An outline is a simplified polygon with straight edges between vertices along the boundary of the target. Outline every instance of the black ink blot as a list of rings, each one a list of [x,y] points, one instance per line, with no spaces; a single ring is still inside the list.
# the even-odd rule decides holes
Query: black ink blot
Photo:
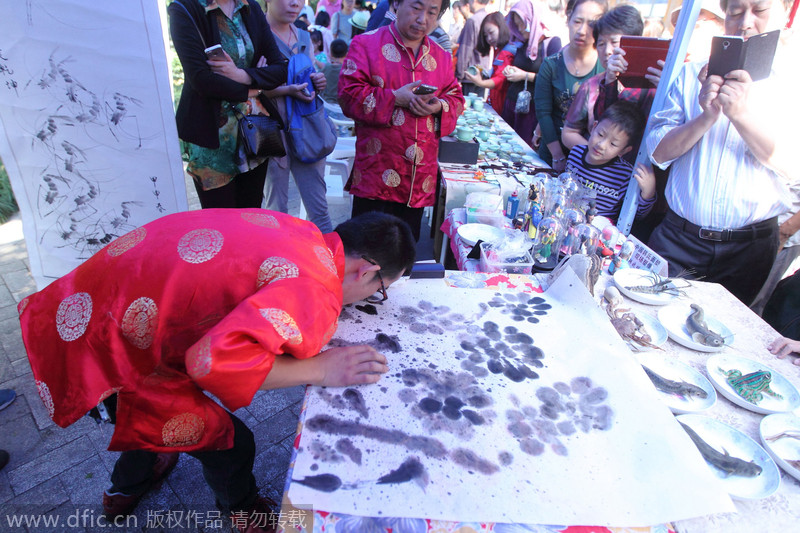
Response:
[[[342,481],[338,476],[331,474],[321,474],[319,475],[306,477],[301,480],[293,479],[294,482],[307,486],[312,489],[324,492],[333,492],[339,489],[342,485]]]
[[[425,412],[431,414],[436,413],[440,411],[442,407],[442,403],[434,398],[423,398],[419,403],[420,408]]]

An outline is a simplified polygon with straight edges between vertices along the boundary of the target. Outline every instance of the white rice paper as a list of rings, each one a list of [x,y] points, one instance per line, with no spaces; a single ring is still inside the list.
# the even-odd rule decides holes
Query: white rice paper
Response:
[[[732,511],[734,506],[670,411],[659,401],[653,386],[586,290],[569,270],[543,296],[450,288],[439,280],[401,282],[390,288],[390,299],[378,306],[376,316],[363,304],[346,308],[332,345],[363,343],[375,346],[389,357],[390,372],[378,384],[344,389],[309,388],[304,423],[289,492],[291,503],[344,514],[505,523],[644,526],[713,513]],[[508,326],[526,334],[543,353],[541,369],[528,364],[540,377],[514,382],[505,375],[482,371],[490,358],[483,349],[465,350],[461,341],[474,343],[485,336],[485,323],[496,323],[503,343],[512,348],[519,339]],[[420,405],[430,408],[450,397],[448,412],[426,413]],[[523,356],[516,349],[516,358],[495,359],[519,369]],[[547,394],[560,400],[546,408]],[[567,410],[558,413],[552,406],[559,403]],[[534,322],[524,314],[534,312]],[[489,397],[492,405],[481,405]]]

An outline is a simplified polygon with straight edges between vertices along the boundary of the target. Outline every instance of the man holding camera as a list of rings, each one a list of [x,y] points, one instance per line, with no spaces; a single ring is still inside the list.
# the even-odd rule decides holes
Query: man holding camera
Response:
[[[464,104],[462,93],[453,73],[451,56],[427,36],[449,4],[449,0],[395,0],[397,20],[390,25],[354,38],[342,68],[339,81],[339,101],[344,113],[356,122],[356,154],[353,170],[347,186],[353,197],[353,216],[369,211],[378,211],[392,214],[408,222],[418,241],[423,208],[434,204],[438,172],[438,156],[439,138],[453,131]]]
[[[753,82],[747,70],[734,70],[722,76],[708,74],[708,64],[686,63],[670,88],[665,107],[652,117],[652,130],[646,140],[652,163],[662,168],[672,167],[665,194],[670,208],[664,220],[654,231],[648,244],[669,262],[670,276],[691,268],[693,276],[721,284],[747,305],[751,302],[767,277],[777,252],[778,240],[777,216],[790,208],[787,185],[791,172],[790,149],[786,139],[775,134],[774,122],[797,124],[788,117],[797,117],[798,104],[783,97],[790,97],[777,54],[771,75],[763,81]],[[783,26],[792,0],[720,0],[725,16],[725,35],[748,38]]]

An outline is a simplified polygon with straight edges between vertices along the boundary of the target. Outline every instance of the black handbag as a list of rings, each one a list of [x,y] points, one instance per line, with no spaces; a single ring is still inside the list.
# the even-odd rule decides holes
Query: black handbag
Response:
[[[231,104],[230,108],[238,117],[238,127],[239,145],[248,159],[263,157],[282,157],[286,155],[286,151],[281,134],[284,125],[270,116],[262,115],[244,115],[236,106]]]

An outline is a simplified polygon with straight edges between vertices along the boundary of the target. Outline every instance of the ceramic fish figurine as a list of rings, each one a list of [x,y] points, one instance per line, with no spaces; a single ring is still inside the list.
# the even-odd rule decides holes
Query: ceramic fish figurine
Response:
[[[696,304],[690,304],[692,311],[686,319],[686,327],[693,341],[699,344],[712,347],[719,347],[725,345],[725,339],[720,335],[710,330],[705,321],[703,308]]]
[[[657,374],[642,364],[642,367],[656,388],[658,390],[669,394],[673,394],[685,400],[689,397],[694,396],[703,399],[708,397],[707,392],[701,388],[693,384],[682,381],[676,381],[667,379]]]
[[[726,473],[726,477],[732,475],[746,477],[755,477],[761,474],[762,470],[761,466],[752,461],[749,462],[739,458],[731,456],[724,448],[722,454],[707,443],[691,428],[683,423],[679,422],[683,428],[688,434],[706,461],[713,466]]]
[[[727,383],[743,398],[757,405],[764,398],[763,393],[781,400],[784,397],[771,389],[770,385],[772,378],[771,372],[762,370],[757,371],[742,375],[741,371],[734,369],[727,371],[719,369],[726,377]]]

